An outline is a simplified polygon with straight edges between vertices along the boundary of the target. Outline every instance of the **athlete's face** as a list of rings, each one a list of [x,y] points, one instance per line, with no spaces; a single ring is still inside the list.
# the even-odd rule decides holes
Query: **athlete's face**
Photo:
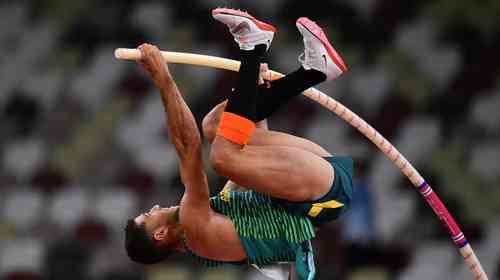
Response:
[[[149,211],[138,216],[133,220],[138,224],[144,224],[147,232],[153,234],[154,239],[161,239],[161,235],[157,235],[156,233],[164,230],[168,231],[169,226],[176,226],[178,223],[178,212],[179,206],[175,206],[166,208],[163,208],[158,205],[154,205]]]

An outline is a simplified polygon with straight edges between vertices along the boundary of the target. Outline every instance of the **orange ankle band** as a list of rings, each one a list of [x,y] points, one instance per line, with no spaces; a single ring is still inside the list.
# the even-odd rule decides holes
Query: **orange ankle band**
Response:
[[[221,136],[230,141],[241,145],[245,145],[253,133],[256,127],[255,123],[250,120],[230,112],[224,112],[221,119],[217,135]]]

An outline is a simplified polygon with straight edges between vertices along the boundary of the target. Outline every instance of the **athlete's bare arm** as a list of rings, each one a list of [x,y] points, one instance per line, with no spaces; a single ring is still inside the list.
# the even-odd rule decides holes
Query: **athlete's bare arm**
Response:
[[[236,261],[244,259],[246,256],[234,227],[230,219],[211,210],[209,202],[209,192],[206,174],[203,169],[201,139],[195,120],[189,108],[185,102],[167,68],[166,64],[157,47],[148,44],[144,44],[139,47],[142,53],[142,60],[138,62],[148,71],[160,93],[161,99],[165,109],[170,138],[176,149],[179,158],[181,179],[185,187],[185,193],[181,202],[180,215],[180,222],[184,229],[188,245],[196,254],[213,259],[228,261]]]
[[[201,139],[196,123],[192,114],[182,97],[170,73],[166,64],[157,47],[148,44],[144,44],[139,47],[142,53],[142,58],[140,62],[149,73],[160,93],[161,99],[165,109],[168,129],[171,142],[174,144],[179,160],[181,178],[186,189],[185,194],[187,202],[197,205],[197,208],[203,209],[207,213],[209,209],[209,193],[206,176],[202,166]]]

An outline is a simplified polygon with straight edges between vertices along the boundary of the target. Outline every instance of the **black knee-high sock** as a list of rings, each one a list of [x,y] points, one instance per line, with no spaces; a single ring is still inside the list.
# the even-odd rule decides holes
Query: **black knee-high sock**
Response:
[[[266,45],[257,45],[254,50],[249,51],[241,50],[241,65],[239,71],[238,80],[235,88],[235,92],[231,94],[228,99],[228,103],[225,109],[226,112],[230,112],[245,118],[254,122],[256,122],[256,100],[258,80],[260,65],[261,60],[266,51]]]
[[[306,70],[301,66],[298,70],[287,75],[280,79],[271,82],[269,87],[265,84],[261,84],[258,88],[256,104],[257,104],[256,123],[268,117],[281,106],[289,101],[292,97],[297,95],[309,88],[326,80],[326,75],[323,73],[314,69]]]

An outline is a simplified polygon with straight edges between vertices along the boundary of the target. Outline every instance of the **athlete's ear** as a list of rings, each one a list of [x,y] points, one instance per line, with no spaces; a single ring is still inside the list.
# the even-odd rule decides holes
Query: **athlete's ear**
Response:
[[[161,226],[155,230],[153,234],[153,238],[158,241],[162,241],[162,240],[166,239],[168,232],[168,226]]]

